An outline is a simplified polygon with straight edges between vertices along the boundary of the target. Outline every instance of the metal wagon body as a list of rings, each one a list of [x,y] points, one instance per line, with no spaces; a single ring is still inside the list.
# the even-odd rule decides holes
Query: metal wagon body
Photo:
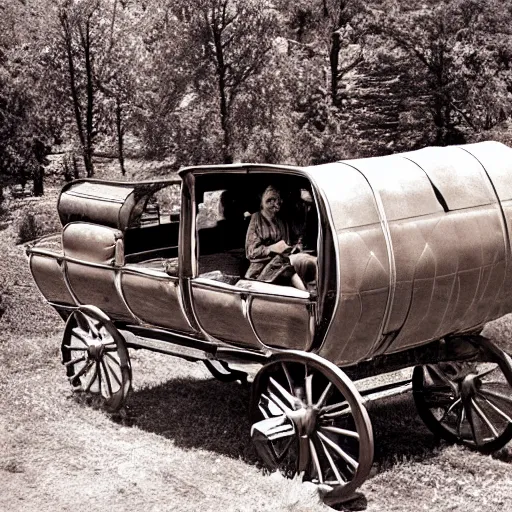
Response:
[[[61,352],[70,382],[78,389],[100,395],[110,410],[120,409],[132,384],[128,348],[145,348],[205,362],[214,376],[226,380],[244,379],[244,373],[228,366],[235,363],[262,363],[262,368],[254,379],[251,434],[259,454],[270,467],[291,466],[321,487],[329,503],[348,497],[369,473],[373,456],[372,426],[364,405],[376,390],[359,393],[353,380],[416,365],[411,383],[420,415],[436,434],[488,452],[504,445],[512,436],[512,362],[504,351],[479,334],[485,323],[512,311],[512,266],[509,235],[512,223],[512,149],[498,143],[488,142],[458,147],[425,149],[405,154],[305,167],[242,164],[185,168],[180,173],[181,179],[134,183],[79,180],[64,186],[57,205],[63,228],[62,233],[41,239],[28,249],[31,272],[42,294],[67,322]],[[292,205],[300,189],[310,191],[315,203],[309,214],[318,266],[315,292],[246,279],[244,243],[248,215],[258,209],[257,191],[274,182]],[[208,198],[223,197],[223,219],[208,219]],[[388,392],[402,392],[409,387],[401,381]],[[179,186],[181,197],[178,216],[175,188]]]

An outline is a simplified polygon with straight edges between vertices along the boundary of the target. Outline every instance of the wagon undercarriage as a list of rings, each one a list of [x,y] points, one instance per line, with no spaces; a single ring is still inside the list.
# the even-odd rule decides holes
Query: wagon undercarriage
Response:
[[[251,437],[258,454],[268,468],[281,471],[287,475],[302,474],[303,478],[316,484],[326,503],[339,502],[349,498],[368,476],[373,462],[373,433],[367,405],[376,400],[412,391],[420,417],[436,436],[484,452],[498,450],[512,438],[512,359],[490,340],[480,335],[466,335],[439,340],[419,349],[384,356],[341,369],[321,356],[301,351],[284,351],[266,354],[234,347],[220,346],[162,330],[147,330],[138,326],[116,325],[94,305],[69,309],[61,350],[68,378],[74,390],[95,396],[109,412],[119,411],[124,405],[130,390],[132,377],[128,349],[147,349],[204,362],[215,377],[225,381],[246,381],[249,375],[241,369],[246,365],[261,368],[252,379]],[[380,385],[372,384],[370,378],[383,373],[413,367],[412,377]]]

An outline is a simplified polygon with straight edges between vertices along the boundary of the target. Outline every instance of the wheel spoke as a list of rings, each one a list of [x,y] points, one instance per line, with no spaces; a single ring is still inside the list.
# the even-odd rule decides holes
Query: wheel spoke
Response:
[[[86,360],[86,356],[84,355],[66,362],[64,364],[66,367],[71,366],[78,363]]]
[[[85,332],[89,332],[89,323],[84,313],[78,310],[75,313],[75,319],[78,326],[81,330]]]
[[[461,403],[461,399],[460,397],[456,399],[444,413],[441,419],[439,420],[441,423],[445,421],[448,415],[452,412],[457,405]]]
[[[311,457],[310,451],[309,438],[307,435],[302,435],[298,437],[299,441],[299,456],[298,460],[297,469],[299,473],[306,472],[308,467],[310,463]]]
[[[512,418],[508,415],[502,410],[489,398],[485,396],[481,393],[477,395],[484,400],[485,400],[488,405],[498,414],[505,419],[508,423],[512,423]]]
[[[452,403],[454,399],[453,390],[445,388],[446,392],[440,390],[426,389],[424,392],[424,401],[426,406],[430,408],[435,407],[442,407]]]
[[[80,341],[87,347],[90,345],[86,337],[84,334],[80,334],[79,330],[85,333],[88,333],[80,326],[76,327],[78,328],[73,328],[71,331],[72,336],[73,336]]]
[[[482,378],[490,374],[500,368],[499,367],[497,364],[496,366],[490,369],[489,369],[477,374],[477,377],[481,379]]]
[[[261,393],[261,398],[267,401],[267,403],[272,405],[278,409],[279,415],[291,412],[291,409],[286,406],[277,396],[270,391],[268,391],[268,395]],[[268,411],[272,413],[271,409]],[[278,414],[272,414],[275,416]]]
[[[322,440],[334,450],[346,463],[354,468],[356,471],[358,467],[358,462],[348,454],[340,447],[321,432],[317,432],[318,437]]]
[[[80,351],[85,351],[89,350],[85,347],[79,347],[64,345],[64,347],[63,348],[67,350]]]
[[[91,367],[93,363],[89,360],[82,368],[80,368],[78,372],[74,375],[70,377],[69,378],[70,382],[72,382],[77,379],[79,378],[87,372]]]
[[[472,436],[475,443],[478,447],[481,443],[479,432],[474,421],[472,402],[469,396],[465,401],[463,397],[462,402],[466,417],[471,430]]]
[[[287,391],[286,390],[283,386],[272,377],[269,377],[269,382],[281,395],[289,404],[292,408],[295,404],[296,400],[296,398]],[[269,388],[269,392],[270,394],[270,390]],[[270,389],[270,385],[269,386]]]
[[[86,314],[81,311],[77,311],[75,317],[81,329],[85,332],[89,334],[90,332],[90,337],[96,339],[99,337],[99,333],[97,329],[92,320]]]
[[[427,365],[426,367],[430,372],[430,370],[434,372],[436,376],[444,382],[447,386],[451,388],[454,393],[458,392],[457,386],[453,381],[449,379],[443,371],[436,365]]]
[[[495,439],[499,436],[499,433],[481,408],[479,407],[474,398],[471,398],[471,402],[476,413],[479,417],[485,424],[492,433]]]
[[[101,323],[100,321],[96,321],[96,323],[93,319],[89,319],[89,317],[86,317],[88,322],[89,328],[92,335],[95,339],[101,339],[100,331],[101,327]]]
[[[89,392],[92,386],[98,375],[98,369],[97,364],[98,363],[94,364],[94,372],[92,376],[89,380],[84,390],[87,394]]]
[[[112,356],[110,353],[106,352],[105,351],[105,356],[115,363],[115,364],[121,368],[122,368],[122,366],[119,360]]]
[[[459,438],[462,438],[462,425],[465,418],[465,410],[461,402],[461,406],[459,412],[457,416],[457,434]]]
[[[103,359],[102,360],[100,364],[103,369],[103,372],[105,377],[105,381],[108,389],[109,396],[113,396],[113,394],[111,382],[108,370],[106,365]]]
[[[345,401],[326,406],[322,408],[320,413],[322,418],[335,418],[349,414],[351,411],[349,404]]]
[[[311,438],[309,438],[309,445],[311,457],[313,461],[316,472],[318,476],[319,483],[323,483],[325,481],[324,480],[321,467],[319,460],[317,451]]]
[[[102,388],[104,388],[104,386],[102,386],[102,375],[100,362],[98,361],[96,364],[96,371],[98,383],[98,394],[102,396],[104,396],[102,392]]]
[[[290,393],[293,393],[294,388],[293,386],[293,382],[290,375],[289,371],[286,365],[282,362],[281,361],[281,366],[284,373],[287,381],[288,383]]]
[[[501,400],[510,404],[512,404],[512,397],[507,395],[504,395],[495,391],[482,388],[480,388],[479,392],[484,395],[487,396],[495,398]]]
[[[114,378],[119,387],[122,387],[122,383],[114,369],[115,368],[112,368],[106,359],[106,358],[102,360],[106,366],[109,371],[110,369],[110,373]]]
[[[258,406],[258,408],[265,419],[268,419],[270,417],[268,413],[260,403]]]
[[[323,440],[319,438],[320,443],[323,449],[325,455],[334,474],[337,482],[341,484],[346,481],[346,479],[342,477],[337,466],[334,461],[327,447],[323,441]]]
[[[318,408],[322,408],[325,401],[332,386],[332,382],[329,381],[321,396],[316,404],[317,409]]]
[[[311,372],[306,378],[306,383],[305,381],[306,387],[306,399],[308,407],[313,405],[313,386],[312,388],[313,375]]]
[[[328,425],[324,426],[320,426],[320,430],[321,430],[337,434],[343,436],[350,437],[359,440],[359,434],[355,431],[345,429],[332,426],[326,426]]]
[[[266,438],[270,441],[275,441],[282,438],[293,436],[295,435],[295,431],[293,426],[284,414],[280,417],[274,417],[268,420],[263,420],[254,426],[254,428],[257,428],[263,432]]]

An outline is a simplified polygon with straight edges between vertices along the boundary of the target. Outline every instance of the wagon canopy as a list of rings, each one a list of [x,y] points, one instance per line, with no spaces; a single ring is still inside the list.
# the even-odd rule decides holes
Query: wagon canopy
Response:
[[[139,218],[149,197],[157,191],[167,186],[181,183],[181,179],[175,179],[133,182],[108,182],[90,179],[84,179],[71,182],[63,188],[58,201],[58,213],[63,226],[71,222],[78,221],[95,223],[119,229],[123,232]]]
[[[340,363],[368,358],[380,354],[398,351],[452,334],[479,328],[486,322],[512,311],[512,279],[509,234],[512,228],[512,149],[498,142],[484,142],[457,147],[432,147],[412,152],[382,157],[346,161],[311,167],[307,171],[320,188],[330,211],[330,223],[336,242],[338,302],[324,346],[324,356]]]

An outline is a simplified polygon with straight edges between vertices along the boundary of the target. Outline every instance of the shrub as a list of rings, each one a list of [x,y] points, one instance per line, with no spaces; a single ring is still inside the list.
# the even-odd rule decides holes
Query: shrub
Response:
[[[40,237],[52,231],[49,229],[48,222],[39,215],[29,211],[22,219],[19,225],[18,232],[18,238],[17,243],[20,244],[25,243]]]
[[[18,239],[17,243],[19,244],[27,242],[36,238],[39,236],[38,228],[35,216],[33,213],[29,213],[24,217],[23,217],[18,230]]]

